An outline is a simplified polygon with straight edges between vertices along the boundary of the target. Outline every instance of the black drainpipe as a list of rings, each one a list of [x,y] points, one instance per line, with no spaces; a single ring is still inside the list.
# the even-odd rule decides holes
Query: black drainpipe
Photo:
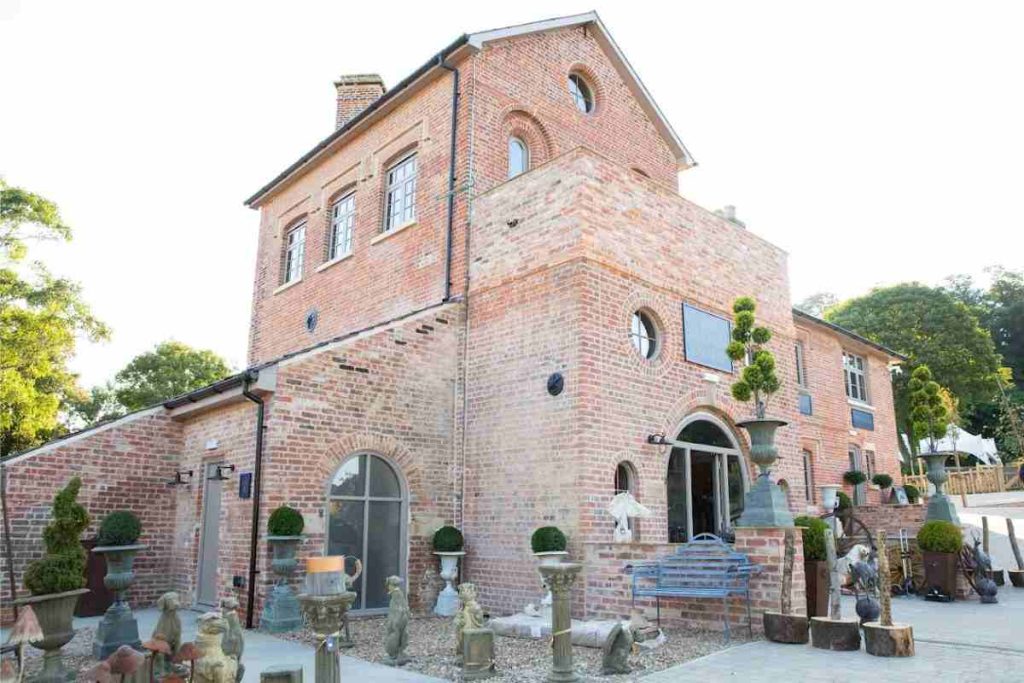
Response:
[[[450,151],[449,172],[447,199],[446,253],[444,283],[444,302],[449,301],[451,296],[451,274],[453,246],[454,199],[456,178],[457,116],[460,93],[460,73],[458,69],[448,64],[442,52],[438,57],[438,66],[453,73],[451,108]]]
[[[258,541],[259,534],[263,445],[265,405],[264,400],[249,390],[250,384],[256,377],[257,373],[251,373],[246,378],[243,387],[242,396],[257,404],[253,485],[252,497],[253,501],[249,564],[247,589],[248,593],[246,617],[246,629],[252,629],[254,616]]]
[[[4,550],[7,564],[14,618],[18,618],[18,606],[15,601],[17,597],[17,588],[15,575],[9,517],[7,507],[7,470],[6,463],[0,461],[0,507],[2,507],[3,527],[5,542]],[[21,653],[19,652],[19,664],[21,661]]]

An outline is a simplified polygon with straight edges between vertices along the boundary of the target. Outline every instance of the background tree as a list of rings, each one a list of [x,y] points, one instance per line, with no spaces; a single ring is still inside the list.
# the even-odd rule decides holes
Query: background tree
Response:
[[[996,378],[1000,363],[990,332],[980,326],[977,316],[968,306],[943,289],[930,287],[917,283],[908,283],[873,290],[865,296],[846,301],[826,311],[826,319],[908,356],[907,370],[926,364],[937,382],[958,398],[963,410],[969,410],[976,404],[991,400],[997,388]],[[910,434],[912,427],[908,402],[910,377],[907,371],[893,376],[893,384],[897,423],[903,432]],[[910,438],[912,454],[916,454],[917,443]]]
[[[53,277],[41,263],[25,263],[30,241],[46,239],[71,240],[71,229],[62,222],[57,205],[43,197],[0,181],[0,458],[35,445],[61,431],[59,416],[62,403],[77,390],[76,377],[68,368],[79,335],[95,341],[109,337],[109,329],[94,317],[82,299],[80,287],[69,280]]]
[[[821,318],[827,309],[839,303],[839,299],[833,294],[829,292],[818,292],[807,297],[800,302],[795,304],[795,308]]]
[[[115,375],[114,394],[118,403],[128,412],[151,406],[170,398],[210,384],[231,374],[231,369],[223,359],[212,351],[195,349],[183,343],[175,341],[166,341],[157,345],[153,351],[138,355]]]

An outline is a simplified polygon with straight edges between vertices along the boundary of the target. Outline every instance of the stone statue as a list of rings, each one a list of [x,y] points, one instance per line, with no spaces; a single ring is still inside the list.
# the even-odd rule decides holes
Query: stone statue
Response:
[[[408,626],[410,619],[410,611],[406,597],[402,590],[402,579],[397,576],[389,576],[385,583],[390,600],[385,626],[385,639],[384,643],[387,656],[384,662],[393,666],[401,666],[410,661],[404,652],[408,644]]]
[[[870,548],[861,544],[855,544],[847,554],[836,561],[836,569],[840,576],[843,586],[852,586],[855,581],[855,577],[853,573],[853,567],[856,563],[869,561],[871,554]]]
[[[240,683],[244,675],[245,668],[241,661],[244,650],[244,638],[237,611],[239,606],[238,600],[233,597],[226,597],[221,600],[222,615],[226,623],[226,631],[222,643],[222,648],[226,655],[234,659],[237,665],[237,683]]]
[[[992,564],[990,555],[982,548],[982,542],[977,535],[973,535],[973,554],[975,562],[976,570],[986,576],[990,574],[992,570]]]
[[[607,511],[612,515],[616,522],[613,540],[617,543],[630,543],[633,539],[633,531],[630,527],[629,517],[651,517],[652,511],[640,504],[630,492],[626,491],[615,495]]]
[[[201,653],[200,658],[196,661],[192,683],[237,683],[237,662],[225,654],[222,647],[222,639],[228,625],[222,615],[216,612],[209,612],[200,616],[197,621],[197,630],[196,643]]]
[[[152,640],[160,639],[167,643],[170,648],[170,654],[154,653],[154,674],[170,674],[173,670],[172,659],[181,646],[182,632],[181,620],[177,612],[180,607],[180,599],[178,593],[173,591],[163,594],[156,603],[161,614],[151,635]]]
[[[480,629],[483,624],[483,612],[477,601],[477,593],[474,583],[462,583],[458,588],[460,603],[460,608],[455,617],[456,645],[456,658],[461,663],[463,655],[463,633],[465,629]]]
[[[631,669],[628,660],[634,641],[630,627],[623,627],[622,622],[614,626],[608,636],[603,647],[602,668],[602,675],[621,674],[630,673]]]

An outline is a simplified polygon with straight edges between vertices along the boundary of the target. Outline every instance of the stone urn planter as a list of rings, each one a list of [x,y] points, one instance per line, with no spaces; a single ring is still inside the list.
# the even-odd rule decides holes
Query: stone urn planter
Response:
[[[440,616],[454,616],[459,609],[459,601],[458,594],[453,585],[453,581],[457,578],[459,559],[465,555],[465,551],[454,551],[448,552],[436,551],[432,554],[439,556],[441,567],[439,575],[446,583],[445,587],[439,594],[434,609],[434,613]]]
[[[540,565],[545,566],[557,565],[562,563],[569,553],[566,551],[547,551],[543,552],[533,553],[537,557]]]
[[[831,512],[835,510],[838,498],[837,495],[838,491],[842,489],[842,486],[838,485],[824,485],[820,487],[822,499],[822,505],[826,513]]]
[[[935,488],[935,493],[929,498],[926,516],[926,521],[937,520],[948,521],[959,525],[959,520],[953,503],[944,492],[944,486],[949,477],[945,467],[945,463],[950,454],[946,452],[925,453],[919,456],[927,462],[927,479]]]
[[[61,593],[42,595],[19,599],[14,602],[19,606],[31,606],[43,632],[44,636],[41,640],[29,642],[31,646],[44,652],[43,670],[32,680],[44,683],[66,683],[75,678],[74,672],[68,671],[64,665],[60,649],[74,638],[74,630],[72,626],[73,614],[80,597],[90,591],[84,588]]]
[[[260,629],[275,633],[292,631],[300,627],[302,623],[299,603],[290,584],[290,579],[299,564],[296,555],[299,545],[304,538],[300,535],[289,535],[285,536],[267,535],[267,541],[272,551],[271,569],[277,577],[261,617]]]
[[[789,510],[785,495],[781,488],[772,482],[770,478],[771,467],[778,457],[778,451],[775,445],[775,434],[777,429],[788,424],[784,421],[770,418],[761,418],[742,421],[737,424],[748,432],[751,444],[750,451],[751,460],[758,466],[760,472],[754,484],[746,495],[744,510],[736,525],[743,527],[786,527],[793,526],[793,517]]]
[[[127,591],[134,582],[135,576],[133,565],[138,552],[147,548],[145,544],[98,546],[91,551],[106,558],[107,572],[104,578],[104,585],[115,594],[114,603],[107,609],[96,631],[93,643],[93,657],[99,660],[105,659],[123,645],[127,645],[137,650],[141,648],[137,622],[126,599]]]

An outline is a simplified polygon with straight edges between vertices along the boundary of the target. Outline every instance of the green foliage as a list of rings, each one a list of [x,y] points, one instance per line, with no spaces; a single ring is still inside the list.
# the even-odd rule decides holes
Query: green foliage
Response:
[[[825,534],[831,532],[828,524],[820,518],[807,516],[800,516],[794,519],[795,526],[800,527],[803,539],[803,547],[804,559],[808,561],[821,561],[826,559]]]
[[[138,355],[116,375],[115,394],[118,401],[126,410],[133,411],[151,406],[178,395],[206,386],[231,374],[231,370],[224,360],[209,350],[198,350],[178,341],[166,341],[157,345],[153,351]]]
[[[907,497],[909,503],[916,503],[920,498],[920,493],[919,489],[915,486],[911,484],[904,484],[903,489]]]
[[[462,533],[456,528],[452,526],[443,526],[436,531],[433,537],[433,549],[437,552],[459,552],[463,550],[464,544],[464,539]]]
[[[740,372],[740,379],[733,383],[731,390],[732,397],[740,402],[754,401],[756,416],[762,420],[765,416],[767,403],[771,395],[778,391],[780,384],[775,371],[776,367],[774,355],[763,346],[770,341],[772,334],[768,328],[756,326],[755,312],[757,303],[750,297],[739,297],[733,302],[734,320],[732,339],[724,350],[732,361],[741,361],[749,357],[752,361]]]
[[[566,537],[562,531],[556,527],[552,526],[547,526],[536,529],[531,538],[531,548],[534,553],[558,551],[565,551],[567,547],[567,541]]]
[[[827,310],[839,303],[838,298],[833,294],[829,292],[820,292],[809,296],[794,306],[794,307],[811,315],[822,318]]]
[[[918,545],[921,551],[948,553],[958,553],[963,545],[962,532],[958,526],[948,521],[933,520],[925,523],[918,532],[917,537]]]
[[[126,510],[120,510],[109,513],[102,521],[99,529],[98,546],[121,546],[134,544],[141,534],[141,522],[135,514]]]
[[[925,364],[915,368],[907,385],[909,392],[908,404],[910,412],[912,442],[925,438],[929,440],[931,453],[936,451],[936,442],[946,435],[949,425],[949,412],[944,402],[940,385],[932,379],[931,371]]]
[[[85,584],[86,554],[79,538],[90,522],[89,514],[76,500],[81,487],[81,480],[76,475],[55,495],[51,523],[44,529],[43,538],[47,553],[44,557],[29,564],[24,573],[24,586],[34,595],[58,593],[82,588]]]
[[[60,412],[65,401],[77,392],[76,377],[67,367],[79,338],[98,341],[109,337],[108,329],[95,318],[82,300],[80,286],[68,280],[53,277],[41,263],[24,264],[28,242],[47,239],[70,240],[71,231],[62,221],[56,206],[49,200],[19,188],[12,188],[0,179],[0,458],[30,447],[61,433]]]
[[[847,510],[852,508],[852,502],[849,496],[845,492],[841,491],[837,491],[838,510]]]
[[[304,526],[304,520],[302,514],[297,510],[288,506],[280,506],[271,512],[268,521],[268,530],[270,535],[279,536],[297,536],[302,533]]]
[[[849,485],[856,486],[864,483],[868,480],[866,476],[862,471],[856,470],[851,470],[843,473],[843,481]]]
[[[891,487],[893,483],[893,479],[890,475],[883,473],[877,473],[872,478],[872,483],[873,483],[881,488],[886,489]]]

